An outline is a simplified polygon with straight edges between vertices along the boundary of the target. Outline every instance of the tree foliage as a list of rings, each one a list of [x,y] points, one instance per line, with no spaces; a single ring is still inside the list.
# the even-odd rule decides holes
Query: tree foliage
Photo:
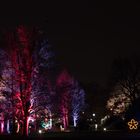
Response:
[[[20,132],[25,135],[28,135],[28,127],[31,116],[32,117],[37,120],[38,118],[41,119],[41,117],[45,118],[49,114],[55,113],[62,117],[65,122],[64,126],[68,127],[69,119],[71,117],[71,113],[78,116],[79,112],[84,108],[84,99],[85,95],[84,91],[79,85],[77,81],[65,70],[60,72],[56,72],[54,80],[50,79],[50,71],[53,71],[55,65],[54,58],[54,54],[51,47],[48,43],[47,39],[39,35],[34,28],[29,28],[25,26],[19,26],[11,30],[6,31],[5,36],[6,40],[6,44],[7,49],[3,50],[0,50],[0,113],[2,113],[4,119],[12,120],[14,126],[16,121],[19,126],[16,132]]]
[[[131,57],[130,59],[126,58],[121,59],[117,59],[113,62],[112,67],[112,76],[111,81],[112,79],[111,92],[111,96],[107,102],[107,107],[111,112],[114,115],[121,115],[126,113],[130,106],[133,106],[134,102],[139,98],[140,98],[140,63],[139,58],[135,56],[136,57]]]

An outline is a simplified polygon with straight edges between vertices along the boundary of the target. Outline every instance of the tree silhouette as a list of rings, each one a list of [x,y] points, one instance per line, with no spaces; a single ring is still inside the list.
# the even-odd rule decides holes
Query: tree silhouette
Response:
[[[130,105],[134,106],[133,105],[135,102],[140,96],[140,64],[139,57],[137,56],[135,57],[131,57],[130,59],[126,58],[118,59],[115,60],[112,65],[112,76],[111,81],[112,79],[111,90],[111,94],[113,94],[113,95],[108,101],[108,102],[107,106],[110,111],[114,114],[114,113],[118,115],[118,114],[125,113],[130,106]]]

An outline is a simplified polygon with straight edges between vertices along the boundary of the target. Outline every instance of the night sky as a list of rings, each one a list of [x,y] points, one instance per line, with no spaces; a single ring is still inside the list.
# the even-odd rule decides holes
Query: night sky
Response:
[[[75,77],[80,81],[84,83],[89,83],[96,82],[103,86],[107,84],[110,72],[110,67],[113,59],[117,57],[130,56],[140,52],[140,30],[139,13],[140,5],[136,3],[121,3],[109,3],[105,2],[101,3],[95,1],[91,3],[86,0],[86,1],[82,3],[74,2],[54,2],[54,1],[47,3],[29,3],[25,4],[19,3],[17,4],[21,6],[4,5],[7,7],[2,9],[1,24],[7,26],[17,24],[23,24],[38,25],[42,27],[44,31],[46,31],[50,44],[55,47],[58,54],[58,58]]]

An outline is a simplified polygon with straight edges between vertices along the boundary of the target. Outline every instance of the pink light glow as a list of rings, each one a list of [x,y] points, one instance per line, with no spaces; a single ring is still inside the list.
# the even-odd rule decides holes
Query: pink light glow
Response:
[[[18,133],[20,128],[20,126],[18,122],[17,123],[17,128],[16,133]]]
[[[4,129],[4,122],[2,120],[1,125],[1,133],[3,133]]]

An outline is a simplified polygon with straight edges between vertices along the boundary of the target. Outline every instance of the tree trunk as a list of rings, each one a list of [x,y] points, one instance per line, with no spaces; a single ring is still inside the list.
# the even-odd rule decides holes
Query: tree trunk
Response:
[[[69,123],[68,118],[68,114],[66,114],[66,129],[68,127]]]
[[[77,125],[77,117],[75,116],[73,116],[73,124],[75,128]]]
[[[15,135],[16,133],[16,128],[15,121],[15,117],[13,117],[13,123],[12,130],[12,134]]]
[[[9,120],[7,120],[7,124],[6,128],[7,126],[6,130],[7,128],[7,133],[10,133],[9,126],[10,128]]]
[[[28,136],[28,122],[29,124],[28,120],[28,116],[25,116],[25,119],[23,125],[23,134],[24,136]]]
[[[50,120],[50,129],[52,129],[52,114],[50,112],[50,116],[49,114],[50,118],[49,122]]]
[[[2,119],[1,124],[1,135],[4,131],[4,121]]]
[[[64,114],[63,119],[63,123],[64,127],[63,125],[64,129],[66,129],[66,118]]]
[[[17,128],[16,133],[19,133],[20,125],[18,121],[17,123]]]
[[[52,118],[50,118],[50,129],[52,129]]]

